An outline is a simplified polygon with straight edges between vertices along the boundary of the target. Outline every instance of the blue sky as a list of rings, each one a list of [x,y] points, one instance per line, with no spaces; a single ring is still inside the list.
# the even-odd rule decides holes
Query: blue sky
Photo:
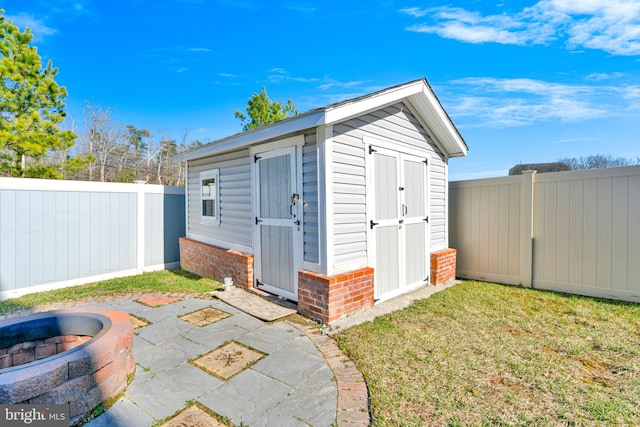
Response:
[[[292,99],[301,112],[425,76],[471,149],[467,158],[450,160],[451,180],[504,175],[516,163],[544,162],[599,153],[640,158],[640,0],[445,1],[405,0],[333,1],[181,0],[5,0],[1,7],[17,26],[31,26],[39,53],[60,69],[57,81],[68,89],[67,113],[81,132],[85,101],[112,109],[116,122],[168,132],[178,137],[188,128],[192,139],[213,140],[241,131],[240,122],[233,116],[236,109],[244,110],[248,98],[266,85],[270,97],[281,100]]]

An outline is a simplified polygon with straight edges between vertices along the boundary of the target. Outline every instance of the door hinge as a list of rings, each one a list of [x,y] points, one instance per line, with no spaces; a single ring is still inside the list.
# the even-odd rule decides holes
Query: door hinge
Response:
[[[373,229],[374,227],[374,226],[378,225],[378,223],[373,221],[374,220],[370,220],[370,228]]]
[[[422,162],[425,163],[427,166],[429,164],[429,160],[427,159],[426,159]]]
[[[428,223],[429,222],[429,218],[428,215],[425,219],[424,217],[424,221]]]
[[[262,220],[257,217],[255,217],[255,223],[257,226],[260,222],[264,221]]]
[[[372,153],[376,152],[378,151],[374,149],[373,146],[370,145],[369,148],[369,154],[374,154]]]
[[[262,158],[262,157],[257,155],[256,153],[254,156],[254,163],[257,163],[258,160]]]

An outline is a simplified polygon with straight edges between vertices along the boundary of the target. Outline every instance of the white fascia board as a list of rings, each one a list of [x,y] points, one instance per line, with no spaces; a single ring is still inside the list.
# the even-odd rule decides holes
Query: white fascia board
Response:
[[[418,93],[422,92],[424,85],[423,81],[418,81],[403,86],[386,91],[374,96],[368,97],[349,103],[338,105],[332,108],[326,110],[325,124],[332,124],[346,120],[364,113],[370,111],[395,103]]]
[[[410,97],[409,100],[423,118],[438,141],[445,149],[449,157],[461,157],[466,156],[467,152],[466,145],[455,128],[453,124],[435,96],[428,88],[424,87],[421,92]]]
[[[282,122],[260,128],[254,131],[242,133],[219,141],[219,142],[206,145],[197,149],[173,156],[172,163],[201,158],[219,154],[271,139],[277,138],[277,137],[317,126],[323,123],[324,117],[324,111],[320,110],[307,114],[305,114],[291,118]]]

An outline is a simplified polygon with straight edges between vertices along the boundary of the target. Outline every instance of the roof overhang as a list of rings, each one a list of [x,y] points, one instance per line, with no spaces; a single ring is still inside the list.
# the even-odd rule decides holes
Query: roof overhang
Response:
[[[216,155],[250,146],[265,141],[277,138],[281,136],[305,130],[322,124],[324,115],[324,111],[318,110],[289,118],[272,124],[224,138],[198,148],[175,155],[171,158],[173,163]]]
[[[466,144],[431,88],[425,79],[422,79],[389,88],[375,93],[307,112],[303,114],[285,119],[253,130],[241,133],[219,140],[198,148],[173,156],[173,163],[216,155],[250,146],[258,143],[319,126],[335,124],[401,101],[407,101],[418,116],[418,120],[426,126],[431,135],[446,153],[448,157],[459,157],[466,156],[468,149]]]

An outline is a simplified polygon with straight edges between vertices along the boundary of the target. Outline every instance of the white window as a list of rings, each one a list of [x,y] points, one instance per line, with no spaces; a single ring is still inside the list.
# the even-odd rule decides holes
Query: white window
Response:
[[[220,225],[219,202],[219,169],[212,169],[214,170],[205,171],[200,173],[201,193],[201,223],[215,225]]]

